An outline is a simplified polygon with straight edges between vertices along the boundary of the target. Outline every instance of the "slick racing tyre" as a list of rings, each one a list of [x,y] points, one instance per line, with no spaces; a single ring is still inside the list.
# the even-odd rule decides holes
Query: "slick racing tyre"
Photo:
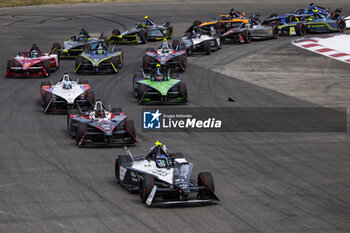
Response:
[[[194,28],[196,26],[198,26],[203,23],[199,20],[195,20],[193,23]]]
[[[44,95],[43,99],[43,103],[44,111],[50,103],[52,98],[52,94],[47,92],[45,92]]]
[[[90,103],[91,107],[92,106],[94,105],[96,101],[95,92],[93,91],[89,91],[87,94],[87,98]]]
[[[180,41],[178,39],[174,39],[172,42],[172,48],[176,51],[180,50]]]
[[[43,66],[43,67],[47,73],[47,76],[50,76],[50,70],[51,72],[50,67],[50,65],[48,60],[44,60],[42,64]]]
[[[114,67],[112,67],[113,71],[116,73],[118,72],[120,67],[121,67],[119,60],[116,56],[115,56],[111,58],[111,63],[112,63]]]
[[[250,43],[251,41],[251,35],[250,31],[246,30],[245,29],[242,33],[242,36],[245,43]]]
[[[138,98],[137,97],[138,95],[138,86],[137,81],[143,79],[143,75],[140,73],[136,73],[135,75],[134,73],[133,82],[133,87],[134,97]]]
[[[203,50],[205,54],[206,55],[210,55],[211,53],[211,48],[210,43],[207,39],[207,41],[204,41],[203,44]]]
[[[137,97],[139,102],[141,101],[144,96],[146,92],[146,85],[142,84],[139,84],[138,86]]]
[[[91,44],[84,44],[83,51],[84,52],[90,52],[91,50]]]
[[[83,67],[82,67],[84,62],[84,58],[80,56],[78,56],[76,57],[75,66],[75,71],[76,73],[80,73],[81,72]]]
[[[152,190],[154,186],[154,180],[153,176],[149,175],[145,174],[140,181],[139,186],[139,192],[140,198],[143,203],[145,203]]]
[[[200,172],[198,175],[197,185],[200,186],[204,186],[209,187],[214,193],[215,191],[214,181],[210,172]],[[198,191],[198,198],[200,199],[204,199],[211,198],[212,196],[212,194],[210,190],[208,189],[203,189]]]
[[[178,91],[182,94],[185,99],[187,99],[187,88],[186,84],[181,82],[178,86]]]
[[[179,55],[178,61],[180,66],[180,70],[183,72],[185,71],[186,65],[186,56],[184,55],[180,56]]]
[[[86,124],[81,122],[78,122],[78,125],[76,135],[76,144],[80,146],[81,145],[79,145],[84,136],[86,132]]]
[[[275,13],[271,14],[269,18],[273,18],[279,16]]]
[[[125,125],[124,126],[126,131],[128,131],[130,135],[133,139],[136,139],[136,129],[133,121],[126,121]]]
[[[169,26],[167,32],[168,35],[167,35],[170,40],[173,36],[174,32],[174,31],[172,26]]]
[[[143,57],[143,65],[142,63],[143,70],[146,70],[149,63],[151,59],[149,56],[145,55]]]
[[[119,29],[113,29],[112,32],[112,36],[114,33],[115,36],[119,36],[121,34]]]
[[[120,183],[120,164],[119,159],[116,159],[115,162],[115,176],[117,183]]]
[[[184,158],[183,154],[180,152],[175,152],[177,153],[173,153],[169,154],[169,157],[180,158]]]
[[[344,32],[346,28],[346,24],[344,20],[340,19],[337,21],[338,27],[338,31],[340,32]]]
[[[112,108],[111,111],[113,114],[118,115],[122,112],[122,108],[120,107],[114,107],[116,108]]]
[[[80,84],[89,84],[89,81],[87,80],[81,80],[77,83]]]
[[[142,44],[146,44],[147,42],[147,36],[145,31],[143,30],[142,30],[138,32],[138,35],[140,39]]]
[[[273,27],[273,39],[278,39],[279,37],[279,32],[278,27]]]
[[[72,124],[73,123],[70,117],[71,114],[75,115],[79,114],[79,110],[77,109],[69,109],[67,115],[67,132],[71,135],[73,136],[72,133],[73,130],[76,131],[76,129],[73,129]]]
[[[306,34],[307,30],[306,32],[306,28],[304,24],[300,23],[298,23],[295,27],[295,31],[298,36],[302,36]]]

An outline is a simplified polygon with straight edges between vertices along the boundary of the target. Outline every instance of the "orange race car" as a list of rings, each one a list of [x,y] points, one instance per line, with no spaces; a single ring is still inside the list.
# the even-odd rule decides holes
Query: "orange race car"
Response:
[[[220,35],[221,34],[233,28],[238,27],[243,23],[249,23],[249,19],[245,17],[247,15],[243,12],[240,12],[233,9],[231,9],[228,15],[221,15],[215,18],[214,17],[215,21],[207,22],[202,23],[201,21],[197,20],[193,22],[193,26],[199,26],[202,30],[209,31],[210,31],[210,29],[214,27],[217,31],[217,32],[220,31]]]

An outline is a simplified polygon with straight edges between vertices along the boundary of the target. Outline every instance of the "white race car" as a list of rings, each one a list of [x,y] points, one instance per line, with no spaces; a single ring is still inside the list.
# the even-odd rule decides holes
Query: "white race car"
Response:
[[[146,156],[134,157],[126,147],[127,155],[119,155],[115,163],[115,175],[118,183],[130,191],[139,191],[141,201],[149,205],[156,202],[163,204],[205,203],[214,200],[220,201],[215,194],[214,180],[210,172],[199,172],[197,180],[191,179],[193,164],[186,161],[181,153],[176,153],[168,154],[166,146],[157,141]]]
[[[74,81],[70,78],[68,74],[64,74],[58,83],[54,85],[50,82],[46,81],[42,82],[40,90],[42,103],[45,112],[52,111],[67,111],[68,108],[73,108],[76,104],[81,108],[87,109],[94,105],[95,101],[95,94],[92,90],[87,80],[79,81]]]
[[[187,55],[189,55],[193,53],[203,53],[207,55],[211,55],[211,51],[215,51],[221,48],[221,43],[220,36],[217,36],[217,35],[213,28],[209,32],[205,32],[200,28],[197,26],[191,26],[186,32],[184,37],[182,37],[182,42],[186,47]]]

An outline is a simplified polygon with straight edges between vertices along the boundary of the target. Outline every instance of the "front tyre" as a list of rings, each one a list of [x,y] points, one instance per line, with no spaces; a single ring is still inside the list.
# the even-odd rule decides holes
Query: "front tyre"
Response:
[[[340,19],[337,21],[338,25],[338,31],[340,32],[344,32],[346,28],[346,24],[344,20]]]
[[[144,175],[140,181],[139,186],[139,192],[140,198],[142,203],[145,203],[152,190],[154,186],[154,177],[146,174],[147,175]]]
[[[198,195],[199,198],[202,199],[207,199],[212,197],[212,192],[215,192],[215,187],[213,178],[210,172],[200,172],[198,175],[197,185],[200,186],[204,186],[208,188],[199,190]]]

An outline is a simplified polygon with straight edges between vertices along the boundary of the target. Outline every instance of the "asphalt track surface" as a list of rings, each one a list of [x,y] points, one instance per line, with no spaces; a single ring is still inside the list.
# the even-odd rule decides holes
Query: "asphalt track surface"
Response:
[[[134,154],[143,154],[158,139],[167,145],[170,151],[181,151],[195,166],[194,174],[200,171],[211,171],[215,180],[217,194],[222,201],[214,205],[164,208],[149,208],[140,203],[138,195],[131,194],[116,184],[113,172],[115,157],[124,152],[122,148],[78,148],[66,132],[66,117],[62,115],[47,115],[43,113],[39,99],[39,86],[42,79],[12,79],[0,78],[0,118],[2,122],[0,130],[0,232],[220,232],[350,232],[350,138],[348,133],[170,133],[141,133],[141,108],[134,99],[131,90],[132,74],[139,69],[145,48],[155,46],[160,43],[151,43],[147,45],[121,46],[127,62],[118,75],[96,75],[80,77],[89,80],[98,97],[111,102],[113,106],[121,106],[131,119],[135,119],[139,143],[131,149]],[[245,45],[228,45],[209,56],[188,58],[189,64],[183,78],[187,84],[190,101],[186,107],[262,107],[349,106],[349,65],[341,62],[300,49],[290,44],[293,38],[285,37],[276,40],[261,41]],[[113,28],[124,28],[147,14],[158,22],[168,20],[174,25],[176,37],[180,37],[194,19],[208,19],[233,7],[229,1],[205,2],[201,4],[197,2],[177,1],[178,2],[94,4],[9,8],[0,9],[0,62],[0,73],[5,74],[6,60],[15,56],[17,52],[30,47],[35,42],[44,50],[48,50],[55,41],[60,42],[79,31],[83,25],[90,32],[102,31],[109,34]],[[277,0],[237,3],[234,7],[253,14],[258,10],[262,17],[274,12],[287,12],[307,4],[302,1],[280,5]],[[73,72],[75,62],[62,60],[60,69],[51,76],[55,83],[64,72]],[[345,1],[333,3],[332,8],[343,7],[345,13],[350,13],[350,3]],[[239,100],[235,102],[226,101],[229,96]]]

